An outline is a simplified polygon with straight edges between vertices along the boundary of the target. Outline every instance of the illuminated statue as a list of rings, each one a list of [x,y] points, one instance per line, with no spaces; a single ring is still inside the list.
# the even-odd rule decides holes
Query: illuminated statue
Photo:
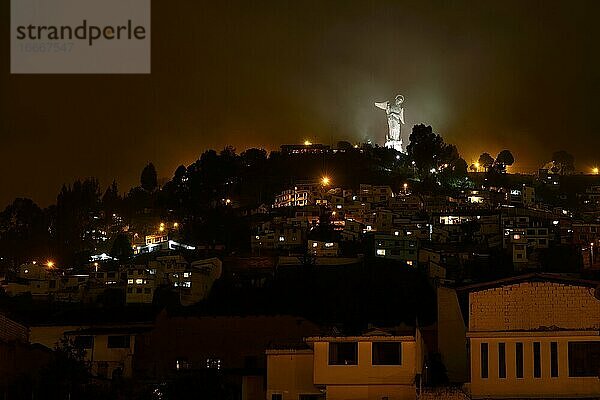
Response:
[[[403,143],[401,135],[401,127],[404,123],[404,110],[401,105],[404,101],[404,96],[398,94],[393,101],[390,101],[375,103],[375,106],[386,111],[386,114],[388,119],[389,131],[386,137],[385,147],[392,148],[400,152],[404,152],[403,147]]]

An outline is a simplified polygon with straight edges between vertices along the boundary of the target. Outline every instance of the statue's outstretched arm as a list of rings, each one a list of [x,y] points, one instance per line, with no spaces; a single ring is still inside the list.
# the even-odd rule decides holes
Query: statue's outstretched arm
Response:
[[[385,102],[376,102],[374,103],[376,107],[381,108],[379,109],[387,110],[387,109],[389,102],[387,101]]]

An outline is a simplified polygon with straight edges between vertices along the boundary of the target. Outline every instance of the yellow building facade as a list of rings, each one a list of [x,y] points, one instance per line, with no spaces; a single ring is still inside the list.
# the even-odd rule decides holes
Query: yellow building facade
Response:
[[[533,274],[526,277],[518,277],[470,288],[469,299],[469,326],[467,335],[469,342],[470,356],[471,392],[473,398],[595,398],[600,397],[600,301],[596,282],[563,278],[551,275]]]

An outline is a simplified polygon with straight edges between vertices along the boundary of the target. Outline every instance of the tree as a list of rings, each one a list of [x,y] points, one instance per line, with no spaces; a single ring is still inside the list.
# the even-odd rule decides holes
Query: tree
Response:
[[[433,132],[432,127],[421,124],[414,126],[410,138],[410,143],[407,147],[408,155],[421,175],[425,175],[429,174],[431,170],[436,169],[442,165],[454,162],[459,156],[455,146],[446,144],[441,136]]]
[[[120,260],[127,260],[133,256],[133,249],[131,243],[128,238],[125,234],[120,234],[116,236],[116,237],[113,243],[110,253],[111,256]]]
[[[346,141],[338,141],[337,146],[338,149],[341,150],[350,150],[354,148],[354,147],[350,142]]]
[[[118,189],[117,183],[113,180],[112,184],[106,190],[102,198],[102,205],[105,212],[110,215],[117,210],[121,200],[122,200],[119,194]]]
[[[436,158],[438,158],[443,149],[443,139],[432,131],[432,127],[421,124],[414,126],[410,138],[410,143],[407,147],[407,152],[415,167],[422,176],[428,174],[431,169],[437,168]]]
[[[506,150],[502,150],[497,156],[496,159],[496,163],[504,166],[508,166],[512,165],[515,161],[513,154],[509,150],[505,149]]]
[[[489,168],[493,166],[495,160],[494,159],[489,153],[485,152],[480,155],[480,156],[478,161],[480,165],[481,166],[487,171]]]
[[[83,398],[82,394],[85,389],[85,385],[89,382],[89,371],[84,361],[85,349],[75,345],[73,341],[63,336],[59,341],[55,349],[53,358],[49,364],[39,372],[39,386],[44,392],[41,398],[50,399]]]
[[[555,164],[558,169],[558,172],[562,175],[566,174],[571,173],[575,170],[575,160],[573,155],[564,150],[560,150],[553,153],[551,161]]]
[[[175,171],[173,181],[178,185],[179,185],[183,184],[186,178],[187,170],[185,166],[184,165],[180,165]]]
[[[140,179],[141,187],[148,192],[153,192],[157,189],[158,185],[157,180],[157,172],[155,167],[152,163],[147,164],[142,171]]]
[[[94,246],[86,232],[93,228],[94,220],[91,216],[100,212],[100,189],[98,180],[94,178],[89,178],[82,181],[76,181],[71,185],[64,185],[57,197],[57,201],[54,218],[55,236],[58,246],[58,253],[63,263],[67,264],[76,261],[72,258],[78,253],[92,250]]]
[[[38,257],[47,255],[50,238],[46,216],[43,210],[36,204],[32,200],[23,198],[17,198],[0,213],[0,252],[7,260],[9,258],[18,263],[22,262],[33,257]]]

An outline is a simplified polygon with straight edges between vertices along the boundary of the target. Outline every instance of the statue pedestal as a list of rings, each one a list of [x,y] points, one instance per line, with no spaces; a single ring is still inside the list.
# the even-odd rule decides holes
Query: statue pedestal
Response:
[[[385,147],[394,149],[402,153],[406,153],[405,152],[403,148],[403,144],[402,140],[389,140],[385,142]]]

